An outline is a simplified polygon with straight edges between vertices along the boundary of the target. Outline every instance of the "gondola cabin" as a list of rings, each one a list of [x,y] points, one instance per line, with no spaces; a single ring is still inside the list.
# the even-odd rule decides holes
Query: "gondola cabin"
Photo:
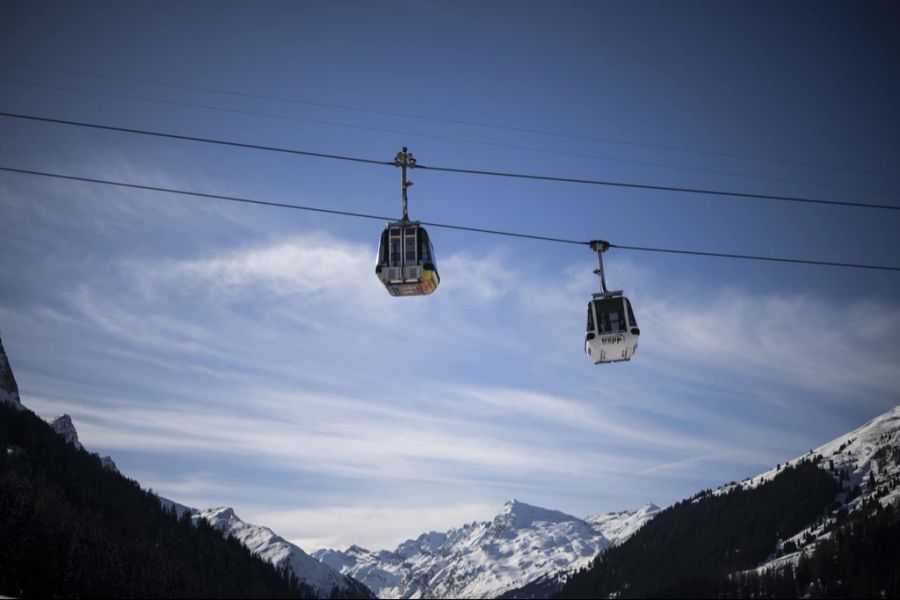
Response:
[[[418,222],[408,220],[389,223],[383,232],[381,237],[376,268],[376,274],[392,296],[405,296],[428,295],[435,291],[440,281],[433,249],[425,228]]]
[[[585,351],[595,364],[630,360],[636,350],[640,333],[630,302],[620,291],[593,294],[587,308],[587,331],[585,339]]]

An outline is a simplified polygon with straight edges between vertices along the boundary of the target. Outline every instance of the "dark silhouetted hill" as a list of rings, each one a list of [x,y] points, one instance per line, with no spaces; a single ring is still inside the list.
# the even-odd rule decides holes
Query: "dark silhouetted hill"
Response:
[[[234,538],[225,538],[204,520],[192,523],[189,514],[180,519],[162,507],[157,496],[141,489],[137,483],[103,466],[100,458],[66,442],[49,425],[29,411],[4,402],[0,404],[0,594],[20,597],[160,597],[307,598],[314,594],[287,571],[280,571],[254,555]]]

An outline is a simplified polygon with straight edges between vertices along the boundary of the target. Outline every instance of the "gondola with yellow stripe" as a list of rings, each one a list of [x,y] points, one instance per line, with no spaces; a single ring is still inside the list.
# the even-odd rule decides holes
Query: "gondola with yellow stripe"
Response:
[[[403,216],[399,221],[388,223],[381,236],[375,271],[377,276],[392,296],[414,296],[431,294],[436,290],[440,282],[433,247],[427,232],[420,222],[408,220],[407,189],[413,183],[407,179],[406,169],[415,167],[415,159],[405,146],[395,157],[395,164],[402,169],[402,192]]]

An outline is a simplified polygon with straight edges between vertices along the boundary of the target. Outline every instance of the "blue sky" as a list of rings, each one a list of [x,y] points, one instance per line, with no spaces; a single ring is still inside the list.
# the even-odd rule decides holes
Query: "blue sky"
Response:
[[[412,535],[489,517],[510,497],[580,515],[673,502],[702,488],[755,474],[863,423],[900,402],[900,279],[895,274],[611,251],[605,259],[609,284],[629,291],[643,334],[632,363],[594,367],[582,352],[585,301],[596,288],[595,257],[586,249],[433,229],[443,284],[431,298],[391,299],[372,273],[380,223],[1,174],[0,179],[0,329],[26,404],[43,416],[70,413],[86,446],[113,457],[125,473],[166,496],[198,507],[230,505],[246,520],[268,525],[304,547],[391,546]],[[389,160],[405,144],[425,164],[900,204],[900,53],[897,8],[887,3],[397,3],[4,3],[0,8],[0,103],[2,110]],[[410,210],[413,218],[579,239],[605,238],[617,243],[897,265],[900,250],[894,213],[413,171]],[[379,214],[399,214],[399,172],[391,169],[0,119],[0,164]],[[16,67],[12,63],[302,100],[287,102]]]

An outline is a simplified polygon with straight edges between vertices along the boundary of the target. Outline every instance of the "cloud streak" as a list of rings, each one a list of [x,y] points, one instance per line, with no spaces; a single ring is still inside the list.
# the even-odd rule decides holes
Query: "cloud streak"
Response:
[[[588,260],[553,270],[539,264],[524,266],[503,251],[447,253],[439,263],[444,281],[433,298],[391,299],[373,276],[374,247],[316,231],[213,243],[161,254],[157,246],[117,257],[80,258],[81,276],[64,281],[53,299],[41,296],[35,273],[4,267],[8,285],[30,286],[41,302],[21,304],[0,302],[4,323],[21,323],[11,339],[25,340],[23,399],[42,414],[71,413],[86,446],[111,455],[173,499],[209,505],[233,504],[242,516],[312,547],[356,542],[383,548],[427,528],[443,529],[473,518],[485,518],[516,490],[524,490],[553,507],[579,514],[626,508],[623,493],[660,495],[637,500],[661,503],[746,474],[797,445],[797,424],[850,397],[867,399],[873,409],[900,396],[900,307],[873,300],[838,301],[793,294],[711,289],[678,291],[658,286],[654,274],[626,262],[617,265],[618,280],[628,284],[644,335],[633,363],[595,368],[581,353],[585,304],[595,283]],[[238,227],[228,218],[220,226]]]

